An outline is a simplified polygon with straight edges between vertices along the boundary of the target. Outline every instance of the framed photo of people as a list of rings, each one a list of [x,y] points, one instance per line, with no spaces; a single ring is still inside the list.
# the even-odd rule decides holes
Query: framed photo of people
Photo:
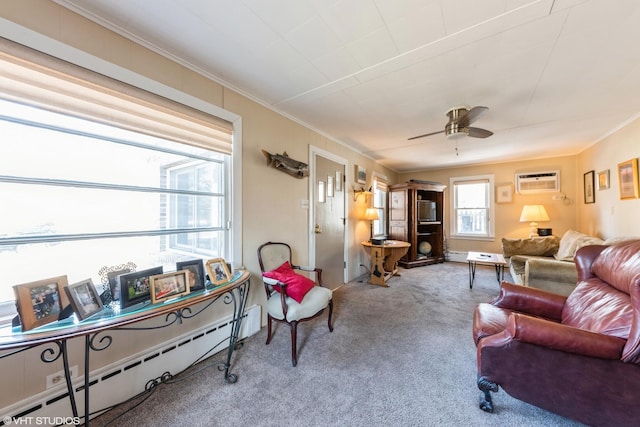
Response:
[[[218,285],[228,281],[231,279],[231,274],[229,269],[224,259],[220,258],[214,258],[216,259],[211,259],[206,262],[206,267],[210,280],[214,285]]]
[[[63,287],[69,299],[71,305],[79,321],[84,320],[101,311],[103,307],[102,301],[91,278]]]
[[[190,290],[187,278],[188,270],[182,270],[174,272],[151,276],[151,300],[153,304],[166,301],[177,298],[181,296],[189,294]]]
[[[205,281],[204,264],[202,259],[195,259],[191,260],[183,261],[176,262],[176,270],[188,270],[187,279],[191,292],[198,291],[205,288]]]
[[[67,295],[63,289],[68,285],[68,280],[66,275],[45,279],[13,286],[14,293],[16,300],[16,305],[20,319],[22,331],[27,331],[58,320],[61,311],[69,304]]]

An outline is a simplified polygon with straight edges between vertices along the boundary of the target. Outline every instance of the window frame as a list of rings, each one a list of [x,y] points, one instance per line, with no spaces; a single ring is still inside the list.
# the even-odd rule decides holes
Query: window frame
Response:
[[[67,61],[71,67],[80,67],[91,73],[108,77],[123,83],[213,116],[230,123],[232,135],[229,171],[227,182],[228,212],[227,221],[230,259],[226,261],[237,267],[242,266],[242,199],[241,195],[242,183],[242,117],[212,103],[133,71],[44,36],[12,22],[6,22],[6,30],[10,36],[1,45],[1,50],[22,57],[52,57],[57,60]],[[0,305],[0,325],[15,316],[15,301],[2,301]]]
[[[449,181],[451,190],[450,205],[451,218],[450,227],[450,238],[454,239],[477,240],[495,241],[495,211],[494,192],[494,175],[490,174],[482,175],[455,177],[451,177]],[[487,190],[486,195],[486,208],[478,207],[480,209],[486,209],[487,218],[486,223],[487,231],[483,234],[472,234],[459,232],[457,228],[458,221],[457,214],[457,185],[484,182]]]
[[[372,198],[372,207],[378,210],[379,219],[373,221],[372,228],[373,226],[373,237],[378,238],[387,238],[388,234],[388,195],[389,193],[387,180],[386,176],[378,174],[374,172],[372,182],[372,189],[373,193]],[[377,205],[378,200],[382,201],[382,206]]]

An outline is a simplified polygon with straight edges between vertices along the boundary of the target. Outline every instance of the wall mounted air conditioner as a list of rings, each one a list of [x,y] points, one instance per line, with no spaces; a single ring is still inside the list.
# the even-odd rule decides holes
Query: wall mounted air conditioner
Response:
[[[529,194],[551,192],[560,192],[560,172],[556,170],[554,171],[524,172],[515,174],[516,190],[517,193],[525,194]]]

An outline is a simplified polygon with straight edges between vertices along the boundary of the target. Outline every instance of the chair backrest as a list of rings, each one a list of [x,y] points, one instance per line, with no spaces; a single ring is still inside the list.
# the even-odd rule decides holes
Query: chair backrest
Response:
[[[628,340],[621,359],[637,363],[640,359],[640,240],[611,246],[604,249],[587,247],[579,250],[576,256],[576,264],[585,271],[579,275],[582,279],[571,294],[567,298],[562,315],[562,323],[571,326]]]
[[[258,247],[258,257],[260,268],[262,273],[276,269],[286,261],[292,263],[291,254],[291,248],[288,244],[280,242],[268,242]]]

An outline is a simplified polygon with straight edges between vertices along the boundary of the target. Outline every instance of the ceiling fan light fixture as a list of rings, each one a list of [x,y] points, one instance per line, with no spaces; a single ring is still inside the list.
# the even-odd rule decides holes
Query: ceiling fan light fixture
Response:
[[[460,127],[454,123],[448,123],[445,127],[445,135],[447,139],[456,139],[468,136],[468,128],[464,127]]]

